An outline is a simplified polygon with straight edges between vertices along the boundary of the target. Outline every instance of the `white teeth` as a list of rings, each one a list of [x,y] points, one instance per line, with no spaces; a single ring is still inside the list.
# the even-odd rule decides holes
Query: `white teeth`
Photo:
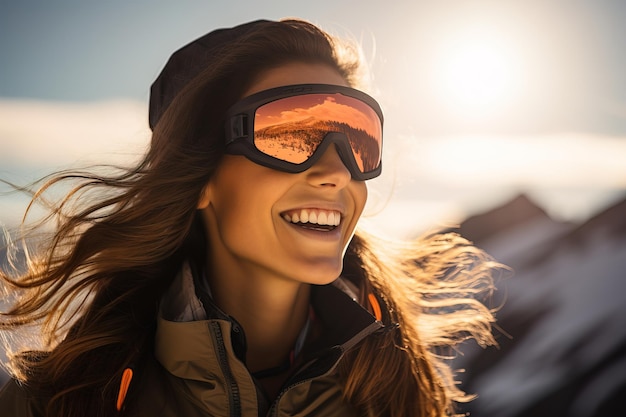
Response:
[[[335,211],[313,210],[302,209],[299,213],[284,214],[283,217],[286,221],[293,223],[309,223],[327,226],[338,226],[341,221],[341,214]]]

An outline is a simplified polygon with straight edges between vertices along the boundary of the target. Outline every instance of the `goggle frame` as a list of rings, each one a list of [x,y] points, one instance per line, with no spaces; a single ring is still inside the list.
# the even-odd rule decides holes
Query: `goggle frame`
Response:
[[[264,90],[246,97],[234,104],[228,111],[226,115],[225,132],[226,153],[231,154],[242,155],[254,162],[267,167],[290,173],[300,173],[312,167],[321,157],[330,145],[335,144],[339,155],[355,180],[367,180],[379,176],[382,170],[383,118],[382,109],[375,99],[361,91],[350,87],[326,84],[296,84]],[[320,142],[313,153],[303,163],[293,163],[268,154],[258,149],[254,142],[255,122],[255,115],[258,109],[267,104],[286,98],[297,96],[313,95],[314,94],[339,94],[359,100],[373,110],[379,120],[380,138],[375,138],[378,144],[378,165],[372,170],[362,172],[356,160],[353,149],[348,138],[344,133],[329,131]]]

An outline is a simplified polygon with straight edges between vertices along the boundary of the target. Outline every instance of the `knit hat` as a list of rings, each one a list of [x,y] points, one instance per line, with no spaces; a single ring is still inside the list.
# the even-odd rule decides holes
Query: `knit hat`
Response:
[[[173,53],[157,78],[151,86],[149,105],[149,123],[151,130],[155,127],[162,115],[179,92],[196,76],[205,68],[210,65],[214,56],[245,34],[264,26],[276,23],[268,20],[259,20],[228,28],[217,29],[189,43]]]

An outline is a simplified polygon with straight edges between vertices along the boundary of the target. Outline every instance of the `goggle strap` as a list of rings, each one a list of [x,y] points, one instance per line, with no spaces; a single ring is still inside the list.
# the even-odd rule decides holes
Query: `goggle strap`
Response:
[[[249,134],[248,130],[247,115],[243,114],[239,114],[230,118],[230,130],[231,134],[230,136],[231,142],[237,139],[244,138],[248,136]]]

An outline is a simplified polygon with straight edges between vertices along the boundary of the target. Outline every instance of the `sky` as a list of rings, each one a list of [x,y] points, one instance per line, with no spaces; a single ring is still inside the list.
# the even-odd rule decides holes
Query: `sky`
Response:
[[[525,1],[421,0],[320,0],[309,2],[279,1],[170,1],[0,0],[0,177],[23,185],[55,170],[99,162],[122,163],[137,159],[149,142],[147,107],[149,87],[173,51],[211,30],[261,18],[299,17],[311,21],[333,34],[359,42],[372,73],[368,92],[380,102],[386,118],[382,177],[369,183],[370,193],[365,223],[394,236],[459,223],[463,218],[502,203],[522,191],[528,194],[559,220],[582,221],[626,194],[626,53],[626,2],[615,0],[529,0]],[[18,222],[26,201],[5,189],[0,188],[0,223],[10,226]]]

